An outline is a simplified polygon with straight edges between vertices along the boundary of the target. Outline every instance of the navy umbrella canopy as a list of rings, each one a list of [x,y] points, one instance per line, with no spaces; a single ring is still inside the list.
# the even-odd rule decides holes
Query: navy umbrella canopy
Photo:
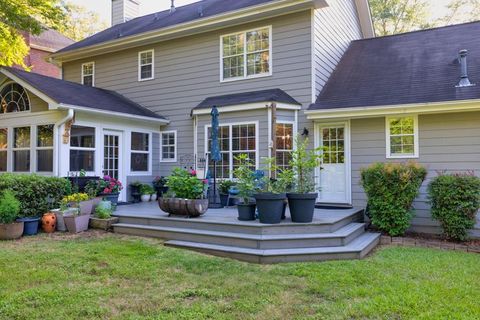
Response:
[[[212,208],[220,208],[223,206],[217,202],[217,197],[216,176],[217,172],[216,171],[216,163],[221,161],[221,156],[219,142],[219,112],[216,106],[213,106],[211,113],[212,120],[211,131],[211,149],[210,158],[213,162],[213,201],[210,202],[209,207]]]

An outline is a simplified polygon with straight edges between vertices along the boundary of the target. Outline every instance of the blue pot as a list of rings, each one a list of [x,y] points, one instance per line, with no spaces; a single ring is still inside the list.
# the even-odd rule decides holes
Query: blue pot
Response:
[[[28,218],[23,218],[17,219],[17,221],[22,222],[24,222],[24,230],[23,235],[26,236],[30,236],[38,234],[38,230],[39,226],[40,218],[36,217],[26,217]]]
[[[99,196],[103,198],[103,200],[110,201],[114,208],[118,205],[118,203],[119,193],[114,193],[110,194],[100,194]]]

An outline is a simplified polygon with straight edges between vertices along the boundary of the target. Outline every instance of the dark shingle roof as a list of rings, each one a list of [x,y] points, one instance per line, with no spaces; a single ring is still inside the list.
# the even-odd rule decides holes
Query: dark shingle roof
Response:
[[[48,29],[44,31],[39,35],[30,35],[29,40],[30,38],[30,44],[39,46],[51,49],[51,50],[56,51],[66,47],[73,44],[75,41],[63,35],[57,31],[52,29]]]
[[[121,24],[116,25],[108,29],[98,33],[84,40],[78,42],[59,51],[64,52],[82,48],[118,39],[120,37],[126,37],[136,35],[143,33],[197,20],[248,7],[270,2],[277,0],[204,0],[198,2],[183,6],[177,8],[174,13],[170,13],[170,10],[163,11],[137,18]],[[204,13],[201,17],[199,12]]]
[[[115,92],[98,88],[90,87],[75,83],[45,76],[16,69],[7,67],[1,67],[4,69],[23,80],[38,90],[58,103],[104,111],[120,113],[159,119],[164,119],[164,118]]]
[[[309,110],[408,104],[462,100],[480,98],[480,29],[480,22],[476,22],[385,37],[355,41],[350,46],[320,94],[315,104],[310,105]],[[460,78],[460,66],[458,60],[458,52],[462,49],[468,49],[468,67],[470,80],[478,85],[471,87],[455,88]]]
[[[220,107],[244,104],[262,102],[275,102],[291,104],[297,105],[301,106],[301,104],[288,94],[284,91],[280,89],[268,89],[270,90],[265,90],[226,95],[206,98],[192,110],[211,108],[214,106]]]

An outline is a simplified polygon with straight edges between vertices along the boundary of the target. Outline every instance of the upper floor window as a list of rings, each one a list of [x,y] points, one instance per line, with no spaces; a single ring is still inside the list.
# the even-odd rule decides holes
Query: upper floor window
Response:
[[[402,117],[386,117],[386,132],[387,158],[417,158],[419,153],[418,138],[418,116],[404,116]]]
[[[154,50],[149,50],[147,51],[139,52],[139,60],[138,71],[139,81],[150,80],[154,79]]]
[[[93,87],[95,84],[95,66],[94,62],[88,62],[90,63],[86,63],[82,64],[82,84],[88,86]]]
[[[227,35],[221,37],[221,51],[222,81],[242,79],[271,75],[271,54],[272,42],[271,27],[266,27],[253,30]]]
[[[30,104],[28,96],[26,91],[23,87],[16,83],[9,83],[2,88],[0,92],[0,113],[10,113],[15,112],[30,111]]]

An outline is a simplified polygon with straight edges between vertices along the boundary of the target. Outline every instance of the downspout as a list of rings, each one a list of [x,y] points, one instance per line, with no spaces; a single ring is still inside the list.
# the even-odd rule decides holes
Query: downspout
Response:
[[[62,140],[62,136],[59,131],[60,127],[69,121],[73,119],[75,114],[73,109],[68,109],[68,112],[66,116],[54,124],[54,129],[57,145],[55,149],[56,155],[56,169],[55,176],[60,176],[60,165],[61,161],[60,156],[61,152],[61,147],[63,143]]]

